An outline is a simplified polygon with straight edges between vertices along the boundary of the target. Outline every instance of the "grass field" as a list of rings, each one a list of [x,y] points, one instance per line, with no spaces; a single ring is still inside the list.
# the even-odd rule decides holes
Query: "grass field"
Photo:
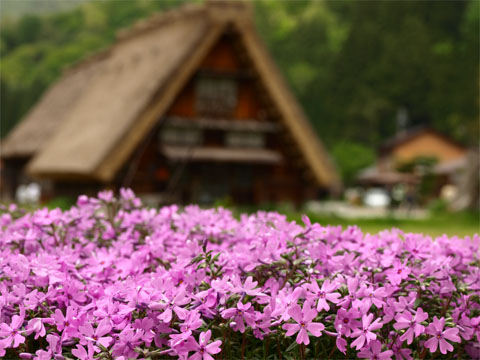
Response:
[[[398,228],[405,232],[410,232],[421,233],[432,236],[439,236],[445,234],[451,236],[455,235],[460,236],[470,236],[476,233],[480,235],[480,214],[473,212],[462,212],[458,213],[445,213],[433,215],[426,219],[403,219],[387,218],[365,219],[343,219],[338,217],[313,214],[307,214],[310,218],[312,222],[316,222],[322,225],[341,225],[344,227],[351,225],[357,225],[366,233],[377,233],[382,230],[394,228]],[[289,219],[297,221],[301,221],[301,213],[286,213]]]

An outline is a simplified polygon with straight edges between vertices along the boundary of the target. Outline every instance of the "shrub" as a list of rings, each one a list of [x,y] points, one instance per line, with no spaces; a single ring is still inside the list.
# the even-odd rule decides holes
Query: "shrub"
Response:
[[[438,237],[434,240],[419,234],[405,234],[398,230],[384,231],[376,235],[365,235],[356,227],[342,228],[312,224],[306,216],[303,227],[274,212],[260,212],[235,219],[230,212],[222,208],[203,210],[196,206],[187,206],[181,212],[176,205],[157,210],[144,208],[131,191],[122,189],[118,200],[109,192],[100,193],[98,198],[79,197],[77,205],[66,211],[41,209],[31,213],[21,213],[14,206],[4,210],[0,218],[1,279],[0,357],[16,359],[87,359],[176,358],[187,359],[236,358],[261,359],[349,358],[404,359],[433,357],[448,353],[457,358],[479,356],[480,334],[480,296],[479,238]]]

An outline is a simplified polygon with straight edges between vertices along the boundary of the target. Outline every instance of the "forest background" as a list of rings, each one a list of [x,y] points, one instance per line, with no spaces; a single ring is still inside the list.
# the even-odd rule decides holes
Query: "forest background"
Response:
[[[328,147],[342,174],[344,182],[351,183],[357,170],[374,162],[376,148],[403,127],[430,126],[469,146],[479,145],[479,37],[480,1],[275,1],[260,0],[254,2],[256,26],[320,137]],[[153,13],[177,6],[184,1],[120,0],[35,0],[1,0],[0,41],[0,65],[1,107],[0,136],[4,137],[35,103],[50,84],[58,78],[64,69],[112,43],[117,31]]]

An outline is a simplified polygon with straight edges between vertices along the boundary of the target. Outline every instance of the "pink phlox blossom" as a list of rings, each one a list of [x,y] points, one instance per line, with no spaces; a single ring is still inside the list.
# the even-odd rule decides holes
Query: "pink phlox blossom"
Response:
[[[93,311],[93,315],[99,320],[107,319],[111,320],[114,325],[118,325],[125,321],[125,317],[119,314],[119,303],[107,299],[102,302],[97,302],[97,310]]]
[[[338,303],[341,307],[346,308],[347,308],[360,296],[362,292],[362,288],[366,286],[364,286],[359,288],[359,278],[348,277],[347,279],[347,283],[348,295],[344,296]]]
[[[221,350],[220,345],[221,347],[222,341],[218,340],[210,342],[211,336],[211,330],[200,333],[199,338],[199,342],[194,341],[193,351],[196,352],[190,356],[187,360],[214,360],[214,358],[210,355],[219,353]]]
[[[25,342],[25,337],[21,334],[25,332],[20,330],[23,326],[23,324],[25,317],[25,309],[22,305],[20,308],[19,315],[13,315],[9,326],[7,323],[2,323],[0,326],[0,338],[4,338],[0,340],[0,348],[4,349],[9,347],[16,348],[21,344]]]
[[[325,280],[320,288],[316,280],[306,285],[307,290],[306,297],[308,301],[313,301],[318,299],[316,310],[320,312],[321,310],[330,311],[330,305],[326,302],[328,301],[335,304],[339,302],[339,298],[341,297],[341,294],[337,292],[333,292],[338,288],[336,284],[329,281],[330,280]]]
[[[86,301],[86,297],[84,291],[83,286],[79,286],[74,282],[68,282],[63,289],[63,294],[61,297],[57,294],[57,299],[58,299],[65,303],[66,306],[72,305],[78,306]]]
[[[337,332],[336,339],[336,345],[339,351],[343,353],[344,354],[346,354],[347,348],[347,342],[342,336],[343,330],[343,326],[340,324],[339,323],[337,327],[336,325]]]
[[[449,340],[453,342],[460,342],[461,340],[458,335],[459,329],[457,328],[448,328],[444,330],[445,322],[445,318],[438,319],[435,315],[432,323],[427,326],[426,333],[433,336],[425,342],[424,346],[429,349],[431,353],[436,352],[438,346],[442,354],[446,354],[446,353],[454,350],[453,346],[445,340]]]
[[[201,312],[202,314],[208,318],[212,318],[216,313],[216,307],[218,300],[218,296],[216,292],[212,289],[208,289],[192,295],[193,303],[193,307],[197,310]]]
[[[337,315],[335,321],[335,327],[338,333],[340,333],[348,337],[351,335],[352,331],[358,328],[362,324],[358,319],[362,316],[359,310],[355,308],[351,308],[348,310],[341,308],[337,311]]]
[[[258,282],[253,280],[252,276],[248,276],[243,284],[242,283],[240,277],[236,276],[235,275],[232,279],[232,283],[231,284],[232,290],[231,290],[233,293],[244,294],[251,296],[266,295],[261,292],[261,289],[257,288]]]
[[[428,314],[424,312],[422,308],[418,307],[416,313],[414,317],[410,311],[406,311],[400,314],[395,317],[396,322],[394,325],[395,330],[407,329],[406,331],[400,338],[401,341],[407,341],[407,344],[411,344],[414,336],[417,337],[424,333],[425,327],[420,324],[428,318]]]
[[[255,321],[255,315],[251,306],[251,303],[249,302],[245,304],[239,301],[237,304],[236,308],[231,308],[224,310],[221,314],[223,318],[228,319],[233,318],[234,325],[233,326],[234,330],[239,331],[242,333],[245,331],[245,323],[250,326],[254,325]]]
[[[189,353],[187,352],[191,349],[190,348],[186,349],[186,348],[191,341],[192,334],[192,330],[189,330],[185,331],[180,332],[182,333],[176,334],[171,334],[169,335],[170,341],[169,339],[168,343],[171,348],[178,348],[175,350],[182,352]],[[187,351],[182,351],[185,350]]]
[[[390,269],[386,271],[386,275],[391,284],[395,285],[399,285],[404,279],[408,278],[409,275],[411,271],[409,266],[407,264],[407,260],[405,260],[402,264],[399,260],[395,262],[393,268]]]
[[[136,359],[139,355],[139,353],[135,351],[135,348],[141,344],[141,340],[143,336],[143,330],[134,329],[128,324],[120,333],[117,339],[114,340],[114,344],[112,348],[112,354],[114,357],[119,356],[124,356],[129,359],[131,358]]]
[[[49,318],[34,318],[30,320],[29,320],[27,325],[25,329],[25,333],[26,335],[30,335],[31,333],[35,332],[35,334],[34,339],[38,339],[39,336],[44,337],[46,334],[46,330],[44,324],[45,323],[49,324],[53,324],[54,323],[53,319]]]
[[[396,312],[402,312],[408,310],[413,310],[413,308],[416,298],[416,293],[410,293],[408,297],[402,296],[399,297],[398,300],[393,302],[395,309]]]
[[[253,325],[251,326],[255,337],[262,340],[264,338],[264,334],[268,333],[270,332],[271,320],[271,315],[272,311],[270,306],[268,306],[264,309],[264,313],[259,312],[255,312],[255,321]]]
[[[187,316],[187,310],[181,307],[186,304],[190,301],[190,300],[186,293],[185,287],[181,287],[175,292],[168,295],[162,295],[161,300],[155,303],[151,303],[149,306],[150,309],[155,310],[164,310],[161,314],[157,316],[158,319],[166,323],[170,322],[172,318],[173,312],[182,320]]]
[[[133,328],[135,329],[139,329],[143,330],[143,334],[142,341],[147,345],[145,346],[150,346],[150,345],[153,340],[155,335],[155,331],[153,330],[155,323],[154,319],[150,318],[143,318],[139,319],[136,319],[133,324]]]
[[[475,290],[480,290],[480,267],[476,266],[469,266],[468,268],[468,272],[469,272],[466,276],[464,280],[466,284],[470,289]]]
[[[112,329],[111,322],[107,319],[103,319],[98,325],[95,330],[90,322],[88,322],[84,325],[79,327],[79,330],[82,336],[80,339],[80,344],[83,345],[92,344],[97,345],[101,345],[104,347],[108,347],[112,341],[112,336],[103,336],[109,334]],[[100,351],[98,346],[94,346],[95,353]]]
[[[51,334],[47,334],[46,338],[49,345],[47,351],[41,349],[36,351],[35,355],[34,360],[49,360],[53,359],[58,360],[64,359],[62,352],[62,348],[59,336]]]
[[[299,305],[292,306],[289,311],[290,315],[296,322],[296,324],[290,323],[283,324],[282,328],[287,331],[286,336],[291,336],[298,332],[296,340],[298,344],[302,344],[308,345],[310,342],[308,332],[317,337],[321,336],[325,326],[321,323],[312,322],[317,315],[317,311],[311,308],[311,304],[307,301],[306,301],[301,309]]]
[[[285,322],[289,320],[291,316],[290,317],[289,311],[291,307],[297,305],[297,300],[303,295],[304,291],[302,287],[297,287],[291,292],[287,294],[283,291],[279,293],[275,300],[275,307],[272,312],[272,317],[280,316],[281,321]]]
[[[87,346],[87,350],[81,345],[77,344],[75,349],[72,349],[72,355],[76,356],[79,360],[93,360],[94,358],[94,350],[92,346]]]
[[[360,358],[362,358],[374,360],[384,360],[391,359],[393,352],[392,350],[387,350],[382,352],[382,346],[381,342],[377,340],[374,340],[370,342],[369,347],[368,349],[364,348],[356,355]]]
[[[352,342],[351,346],[359,350],[363,347],[366,342],[367,346],[372,340],[376,340],[376,334],[372,332],[379,329],[383,326],[380,318],[375,319],[372,323],[374,316],[374,314],[362,315],[362,323],[361,327],[354,330],[351,335],[352,338],[356,338],[356,340]]]
[[[184,322],[180,324],[180,329],[182,332],[190,330],[196,330],[200,327],[201,327],[203,323],[200,312],[198,310],[196,311],[194,310],[189,312],[184,321]]]
[[[397,338],[398,339],[394,342],[390,343],[389,348],[392,350],[396,360],[413,360],[413,359],[412,355],[411,357],[412,351],[411,349],[402,347],[403,343],[403,341]]]
[[[431,243],[428,239],[423,237],[421,234],[416,234],[410,233],[405,235],[404,248],[410,253],[412,258],[417,259],[424,259],[428,258],[429,254]]]
[[[473,333],[476,337],[478,343],[480,343],[480,316],[478,316],[471,319],[470,325],[473,331]]]
[[[73,306],[69,306],[66,311],[65,316],[60,309],[56,309],[54,314],[51,315],[52,320],[53,319],[56,326],[59,331],[64,331],[65,334],[69,336],[75,336],[78,332],[78,327],[80,324],[80,320],[78,316],[78,309]]]
[[[364,298],[360,299],[353,300],[352,306],[360,308],[365,312],[369,310],[372,304],[376,306],[376,307],[380,309],[386,304],[384,300],[387,296],[386,291],[384,287],[380,287],[375,290],[373,286],[369,287],[362,286],[359,291],[358,296]]]
[[[98,196],[98,199],[103,201],[107,203],[113,202],[115,200],[114,196],[113,191],[109,190],[106,190],[99,192],[97,198]]]

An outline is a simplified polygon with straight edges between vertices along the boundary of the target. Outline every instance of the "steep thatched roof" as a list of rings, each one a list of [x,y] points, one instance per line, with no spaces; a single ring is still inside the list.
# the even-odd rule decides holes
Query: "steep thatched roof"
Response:
[[[326,152],[288,88],[254,29],[250,4],[244,2],[222,1],[207,1],[206,5],[192,4],[153,17],[120,34],[118,41],[99,58],[78,66],[53,86],[32,112],[12,133],[4,144],[3,155],[7,157],[13,154],[34,154],[33,158],[28,165],[28,171],[35,176],[47,176],[57,178],[81,177],[107,182],[112,181],[142,140],[152,129],[193,74],[206,55],[228,26],[234,26],[238,33],[284,123],[289,130],[308,166],[319,184],[330,186],[338,185],[338,176]],[[35,134],[35,128],[41,128],[47,123],[51,124],[36,145],[28,148],[24,145],[27,134]]]
[[[96,60],[85,64],[80,71],[73,69],[65,73],[58,82],[45,93],[37,104],[15,128],[11,132],[1,145],[1,155],[6,158],[19,157],[30,157],[42,149],[54,133],[63,122],[65,118],[81,95],[88,87],[92,79],[97,75],[103,64],[103,62],[100,56],[95,56]]]

